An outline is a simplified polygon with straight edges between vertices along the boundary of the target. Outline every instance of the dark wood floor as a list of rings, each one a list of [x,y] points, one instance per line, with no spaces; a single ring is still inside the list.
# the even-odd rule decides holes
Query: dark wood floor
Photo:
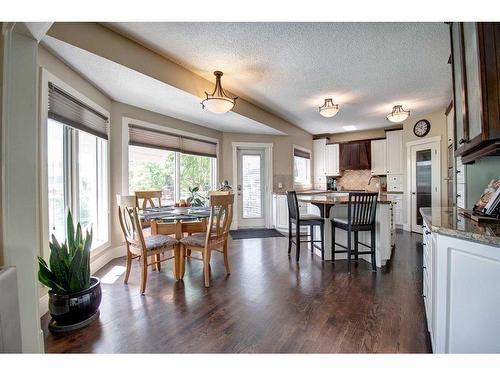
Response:
[[[123,285],[123,274],[114,284],[104,284],[100,319],[84,329],[65,336],[56,337],[46,331],[49,316],[42,317],[47,352],[148,353],[199,352],[234,353],[246,352],[271,353],[428,353],[430,348],[421,295],[421,247],[418,243],[422,236],[398,232],[396,246],[390,266],[373,274],[364,261],[348,276],[345,261],[322,263],[320,259],[303,252],[300,264],[287,256],[287,240],[283,238],[249,239],[230,242],[230,260],[233,273],[225,279],[222,257],[215,253],[212,259],[212,287],[206,290],[203,286],[201,263],[192,259],[188,264],[184,281],[176,283],[173,278],[170,263],[159,272],[151,272],[145,297],[139,295],[139,269],[136,261],[128,285]],[[102,277],[115,266],[124,266],[124,259],[116,259],[99,271],[98,276]]]

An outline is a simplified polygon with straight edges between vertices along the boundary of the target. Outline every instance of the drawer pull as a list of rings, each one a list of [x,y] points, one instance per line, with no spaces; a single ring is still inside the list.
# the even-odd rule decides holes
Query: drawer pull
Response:
[[[431,234],[431,232],[427,230],[425,232],[426,236],[427,235]]]

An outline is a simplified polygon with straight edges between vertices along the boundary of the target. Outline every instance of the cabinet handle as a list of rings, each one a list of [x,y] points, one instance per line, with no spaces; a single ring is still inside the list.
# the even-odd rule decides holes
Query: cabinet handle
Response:
[[[461,197],[461,194],[458,194],[456,195],[458,199],[459,198]]]
[[[467,143],[467,140],[463,138],[461,138],[458,143],[461,144]]]
[[[422,266],[422,269],[426,269],[427,267],[426,266]]]
[[[460,174],[461,172],[462,171],[457,169],[456,172],[456,174]]]
[[[426,236],[427,235],[431,234],[431,232],[427,230],[425,232]]]

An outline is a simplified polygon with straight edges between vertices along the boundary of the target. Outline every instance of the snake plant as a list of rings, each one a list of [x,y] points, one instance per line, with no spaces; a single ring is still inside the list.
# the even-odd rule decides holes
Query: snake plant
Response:
[[[77,224],[76,231],[73,223],[73,219],[70,211],[68,211],[67,220],[67,230],[66,241],[60,244],[52,233],[52,239],[49,243],[50,251],[49,266],[42,257],[38,257],[39,265],[38,280],[57,294],[69,294],[81,291],[90,287],[90,249],[92,241],[92,228],[90,233],[86,230],[85,239],[82,235],[82,231],[80,223]]]

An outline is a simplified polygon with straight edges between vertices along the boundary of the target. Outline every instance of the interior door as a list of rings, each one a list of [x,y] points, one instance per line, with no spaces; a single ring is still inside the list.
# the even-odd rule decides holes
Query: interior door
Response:
[[[238,213],[238,226],[241,228],[261,228],[265,227],[265,219],[266,215],[265,208],[265,178],[264,173],[265,149],[239,149],[237,157],[238,163],[238,181],[237,185]]]
[[[437,155],[437,150],[438,144],[432,143],[413,146],[411,150],[411,228],[413,232],[422,233],[422,228],[423,220],[420,212],[420,208],[427,207],[436,207],[440,206],[439,201],[440,201],[439,172],[440,167]]]

